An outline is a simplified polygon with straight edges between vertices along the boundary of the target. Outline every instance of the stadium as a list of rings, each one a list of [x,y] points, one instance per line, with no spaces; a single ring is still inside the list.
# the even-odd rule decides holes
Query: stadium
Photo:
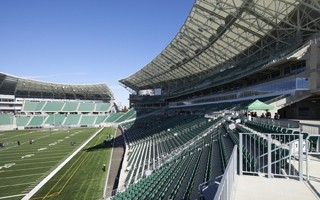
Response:
[[[156,57],[138,71],[119,80],[120,84],[130,92],[129,100],[130,109],[124,113],[119,109],[112,91],[106,84],[69,84],[45,82],[20,77],[0,72],[0,199],[172,199],[236,199],[320,199],[320,193],[320,78],[320,4],[318,0],[243,0],[196,0],[187,18],[174,38]]]

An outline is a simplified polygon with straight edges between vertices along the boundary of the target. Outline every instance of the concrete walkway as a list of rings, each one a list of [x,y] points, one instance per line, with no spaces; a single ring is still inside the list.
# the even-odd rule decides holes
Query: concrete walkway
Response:
[[[309,185],[305,182],[291,179],[273,178],[270,179],[262,177],[256,176],[248,176],[242,175],[244,176],[238,176],[238,179],[235,193],[234,194],[234,200],[255,200],[259,199],[260,200],[315,200],[319,199],[315,193],[311,189]]]
[[[124,151],[124,143],[121,130],[117,127],[116,134],[113,145],[113,151],[110,162],[110,168],[108,174],[108,178],[106,181],[106,185],[104,197],[106,199],[112,196],[112,191],[116,189],[117,189],[118,185],[121,167],[122,159],[123,161]]]
[[[309,180],[308,184],[318,196],[320,200],[320,159],[316,157],[312,156],[309,155],[308,166],[309,176]],[[303,163],[303,175],[306,179],[307,176],[307,173],[306,160],[304,160]],[[294,168],[298,169],[298,166],[296,161],[295,164]]]

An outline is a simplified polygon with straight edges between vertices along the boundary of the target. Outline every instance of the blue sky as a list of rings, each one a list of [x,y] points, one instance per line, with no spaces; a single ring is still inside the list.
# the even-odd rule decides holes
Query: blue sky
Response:
[[[115,94],[116,99],[124,105],[128,105],[128,92],[118,84],[118,80],[127,77],[147,64],[161,52],[174,37],[184,22],[192,7],[194,0],[137,0],[133,1],[89,0],[0,0],[0,71],[6,73],[21,77],[25,77],[37,80],[62,83],[81,84],[107,83]]]

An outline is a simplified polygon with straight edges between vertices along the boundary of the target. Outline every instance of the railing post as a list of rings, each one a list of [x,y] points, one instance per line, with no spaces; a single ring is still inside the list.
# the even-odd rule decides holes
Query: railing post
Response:
[[[309,139],[310,136],[309,136],[305,139],[306,151],[306,172],[307,178],[306,176],[307,180],[308,182],[309,180],[309,141],[308,143]]]
[[[301,134],[299,134],[299,181],[303,181],[303,135]]]
[[[242,152],[243,146],[243,141],[242,137],[243,139],[243,134],[241,133],[239,133],[239,141],[240,139],[239,146],[239,174],[242,175],[243,175],[243,150]]]
[[[271,156],[271,134],[268,134],[268,178],[271,178],[271,159],[272,161]]]
[[[238,149],[236,148],[235,158],[233,160],[233,165],[234,163],[233,170],[234,168],[233,175],[233,180],[237,179],[236,178],[237,172],[237,163]]]

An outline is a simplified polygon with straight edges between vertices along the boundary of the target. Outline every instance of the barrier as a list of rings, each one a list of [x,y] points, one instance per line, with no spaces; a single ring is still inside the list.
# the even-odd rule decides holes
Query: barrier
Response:
[[[240,133],[239,138],[240,141],[239,146],[240,151],[239,156],[239,163],[240,175],[244,174],[250,174],[267,175],[268,178],[275,177],[295,177],[302,181],[303,179],[303,152],[306,152],[306,143],[303,139],[303,134],[275,134],[253,133]],[[294,168],[298,165],[298,169]]]

